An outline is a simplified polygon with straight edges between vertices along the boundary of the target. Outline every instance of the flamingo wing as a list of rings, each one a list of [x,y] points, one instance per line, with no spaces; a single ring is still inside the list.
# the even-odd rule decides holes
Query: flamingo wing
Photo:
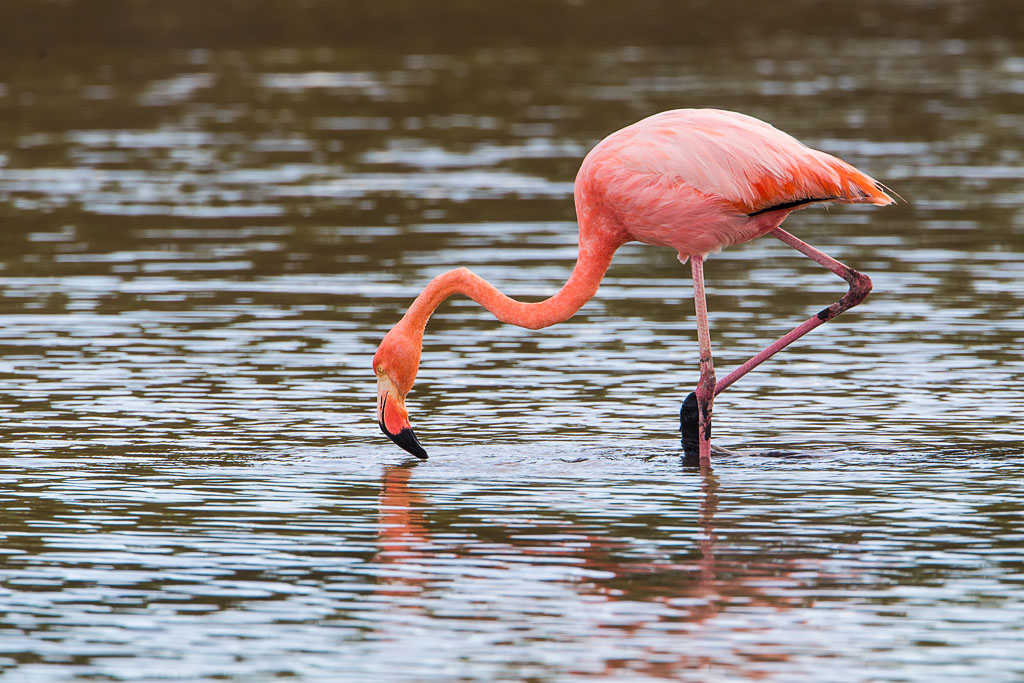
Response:
[[[594,148],[582,166],[576,187],[584,195],[600,193],[603,205],[620,217],[636,240],[669,246],[679,249],[681,258],[694,254],[706,254],[753,238],[776,226],[790,211],[810,203],[830,201],[884,205],[894,202],[878,182],[842,160],[809,147],[767,123],[740,113],[709,109],[681,109],[656,114],[611,135]],[[760,219],[763,214],[780,212]]]
[[[735,112],[706,109],[666,111],[634,124],[640,134],[635,137],[623,162],[637,170],[673,178],[704,194],[721,198],[744,214],[751,215],[779,208],[788,208],[812,201],[839,201],[885,205],[894,202],[877,181],[836,157],[810,148],[789,135],[758,119]]]

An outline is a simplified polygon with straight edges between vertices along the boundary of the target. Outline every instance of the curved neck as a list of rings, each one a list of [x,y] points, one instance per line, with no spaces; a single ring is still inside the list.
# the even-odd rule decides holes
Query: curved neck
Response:
[[[503,294],[487,281],[466,268],[460,268],[443,273],[434,278],[412,304],[399,324],[410,325],[421,334],[431,314],[448,297],[457,293],[466,295],[486,308],[500,321],[531,329],[543,328],[566,320],[576,313],[596,292],[609,266],[614,253],[626,240],[595,240],[581,240],[576,264],[568,280],[558,293],[544,301],[533,303],[516,301]]]

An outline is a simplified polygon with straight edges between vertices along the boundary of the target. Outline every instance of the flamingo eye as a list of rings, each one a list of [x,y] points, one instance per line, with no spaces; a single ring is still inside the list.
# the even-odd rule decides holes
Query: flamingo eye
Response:
[[[383,364],[379,364],[377,367],[377,370],[378,374],[383,374],[384,372],[384,368]]]

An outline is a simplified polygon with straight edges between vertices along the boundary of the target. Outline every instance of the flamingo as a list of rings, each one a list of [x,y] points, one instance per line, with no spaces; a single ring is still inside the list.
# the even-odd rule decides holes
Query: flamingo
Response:
[[[681,263],[691,263],[698,338],[700,375],[695,391],[686,398],[681,409],[682,444],[687,458],[710,467],[713,399],[733,383],[798,338],[864,300],[872,288],[871,279],[804,242],[779,227],[791,212],[815,204],[832,202],[888,205],[895,202],[882,184],[837,157],[810,148],[769,124],[742,113],[711,109],[678,109],[655,114],[609,135],[587,154],[575,179],[574,196],[579,230],[577,262],[567,282],[553,297],[534,303],[515,301],[466,268],[453,269],[436,276],[416,298],[402,318],[383,338],[372,361],[377,380],[377,417],[380,428],[394,443],[423,460],[428,456],[411,428],[405,401],[418,372],[425,326],[432,312],[448,297],[460,292],[489,310],[499,321],[537,330],[567,320],[594,296],[617,248],[631,241],[674,248]],[[764,235],[775,237],[847,281],[849,292],[716,382],[705,301],[704,262],[708,255]]]

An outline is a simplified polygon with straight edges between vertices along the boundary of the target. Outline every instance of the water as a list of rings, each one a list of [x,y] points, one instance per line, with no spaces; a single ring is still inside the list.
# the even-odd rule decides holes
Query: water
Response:
[[[644,13],[610,3],[400,7],[269,3],[238,18],[211,5],[49,6],[15,0],[0,9],[0,253],[0,535],[0,676],[11,681],[210,679],[495,680],[936,680],[1019,680],[1024,674],[1023,394],[1024,292],[1018,266],[1024,244],[1023,55],[1013,2],[862,4],[820,18],[795,1],[789,13],[652,3]],[[537,333],[499,324],[468,299],[452,299],[432,318],[410,411],[431,460],[416,464],[376,430],[371,357],[377,343],[433,274],[465,264],[515,297],[542,299],[562,285],[576,255],[571,182],[582,155],[605,134],[657,110],[707,105],[752,113],[863,168],[908,199],[897,207],[812,209],[791,216],[785,228],[873,277],[876,289],[867,303],[821,328],[729,389],[716,402],[715,442],[736,450],[703,475],[678,463],[677,412],[698,375],[689,273],[668,250],[631,244],[618,255],[597,297],[569,322]],[[707,268],[713,342],[720,375],[843,293],[845,284],[781,244],[766,238],[710,258]]]

